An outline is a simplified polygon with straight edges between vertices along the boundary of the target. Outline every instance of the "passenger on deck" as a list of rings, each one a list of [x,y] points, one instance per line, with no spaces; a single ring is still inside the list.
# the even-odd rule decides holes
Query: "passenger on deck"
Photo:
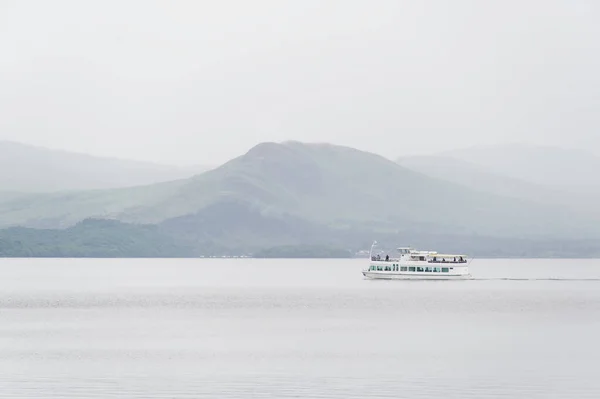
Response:
[[[463,258],[461,255],[459,259],[461,263],[463,262]]]
[[[378,262],[380,260],[380,256],[378,253],[377,258]]]
[[[389,255],[386,255],[385,261],[389,261]]]

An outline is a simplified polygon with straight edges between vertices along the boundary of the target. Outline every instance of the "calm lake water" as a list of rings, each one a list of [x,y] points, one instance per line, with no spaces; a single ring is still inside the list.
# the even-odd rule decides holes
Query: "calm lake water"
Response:
[[[600,398],[600,260],[474,260],[471,268],[475,281],[365,281],[360,272],[367,260],[0,260],[0,398],[368,398]]]

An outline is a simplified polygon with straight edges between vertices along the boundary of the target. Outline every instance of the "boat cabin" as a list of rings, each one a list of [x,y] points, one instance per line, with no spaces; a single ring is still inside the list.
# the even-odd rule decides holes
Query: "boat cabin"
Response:
[[[371,253],[371,261],[368,270],[363,270],[363,274],[369,278],[406,279],[443,279],[468,278],[469,276],[467,256],[458,254],[446,254],[433,251],[422,251],[416,250],[410,247],[399,247],[394,258],[386,254],[383,258],[380,254],[373,256]],[[370,250],[372,254],[373,246]]]
[[[401,247],[397,249],[399,256],[393,258],[388,255],[381,257],[381,255],[371,256],[371,261],[376,262],[382,262],[382,266],[385,272],[387,267],[393,268],[389,271],[396,271],[396,263],[417,264],[421,263],[434,264],[458,264],[467,263],[467,259],[466,255],[456,254],[440,254],[434,251],[418,251],[408,247]],[[392,263],[391,267],[387,263]]]

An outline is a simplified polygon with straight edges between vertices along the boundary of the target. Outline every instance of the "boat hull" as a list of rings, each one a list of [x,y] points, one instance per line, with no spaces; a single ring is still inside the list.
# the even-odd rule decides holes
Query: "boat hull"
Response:
[[[363,270],[362,272],[365,277],[369,279],[399,280],[467,280],[473,277],[469,274],[456,274],[426,273],[404,272],[382,271],[375,271]]]

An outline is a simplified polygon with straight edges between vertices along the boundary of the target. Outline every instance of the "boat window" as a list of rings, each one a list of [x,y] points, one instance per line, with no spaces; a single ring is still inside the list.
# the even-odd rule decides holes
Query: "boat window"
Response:
[[[446,273],[450,271],[449,270],[448,268],[442,268],[442,272]]]
[[[440,268],[435,267],[434,269],[433,267],[433,272],[440,272]]]
[[[411,272],[415,272],[415,267],[409,267],[409,271]]]
[[[421,261],[425,261],[425,257],[424,256],[420,256],[419,259]]]
[[[431,272],[432,271],[428,266],[426,269],[425,267],[425,272]]]
[[[417,267],[417,272],[422,272],[425,270],[421,267]]]
[[[382,271],[382,266],[377,266],[377,270],[380,271]]]
[[[407,267],[406,266],[402,266],[404,267],[401,267],[401,271],[407,271]]]

